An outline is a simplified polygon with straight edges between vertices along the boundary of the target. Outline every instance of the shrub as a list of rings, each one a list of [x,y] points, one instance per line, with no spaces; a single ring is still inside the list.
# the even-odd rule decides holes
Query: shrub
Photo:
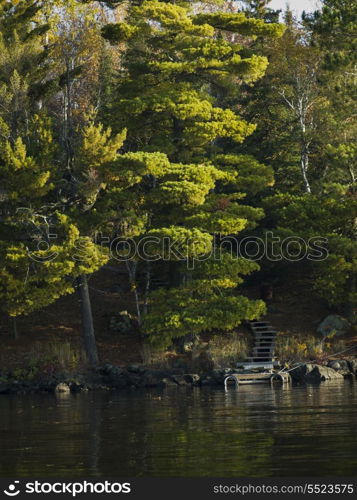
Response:
[[[229,335],[218,335],[212,338],[209,343],[209,352],[216,368],[223,368],[236,367],[237,363],[246,359],[250,350],[248,340],[237,333],[234,333]]]
[[[275,354],[282,363],[285,363],[295,361],[302,361],[317,360],[323,357],[332,355],[341,351],[345,348],[345,344],[343,340],[336,340],[333,335],[325,338],[318,337],[311,335],[292,335],[288,332],[280,332],[277,337]]]

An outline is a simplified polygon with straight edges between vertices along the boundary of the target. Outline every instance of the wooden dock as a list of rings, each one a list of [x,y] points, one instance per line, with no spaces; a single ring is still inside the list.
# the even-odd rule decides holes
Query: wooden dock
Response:
[[[291,383],[291,378],[289,373],[282,371],[274,371],[274,368],[278,363],[274,356],[275,343],[277,332],[268,321],[250,321],[249,326],[253,334],[254,342],[254,346],[252,350],[252,355],[247,360],[241,364],[242,369],[227,376],[224,381],[225,389],[230,384],[234,384],[237,389],[240,385],[270,383],[268,384],[280,383],[284,385]]]
[[[258,373],[250,372],[246,372],[244,373],[234,373],[226,377],[224,383],[226,389],[229,384],[235,384],[236,388],[240,385],[254,384],[258,384],[265,383],[274,384],[275,382],[282,383],[283,385],[291,383],[291,378],[289,373],[285,372],[262,372]]]
[[[260,373],[239,373],[228,376],[226,378],[227,383],[231,382],[230,381],[240,385],[241,384],[254,384],[270,382],[270,379],[273,373],[267,372]]]

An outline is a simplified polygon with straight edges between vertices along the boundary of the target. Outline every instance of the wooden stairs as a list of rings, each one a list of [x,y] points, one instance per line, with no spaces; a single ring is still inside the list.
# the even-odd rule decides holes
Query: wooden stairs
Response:
[[[249,326],[253,334],[254,340],[254,344],[251,356],[247,358],[247,362],[257,366],[259,365],[263,366],[273,364],[275,361],[274,354],[276,337],[277,333],[269,322],[264,320],[260,321],[253,320],[249,322]]]

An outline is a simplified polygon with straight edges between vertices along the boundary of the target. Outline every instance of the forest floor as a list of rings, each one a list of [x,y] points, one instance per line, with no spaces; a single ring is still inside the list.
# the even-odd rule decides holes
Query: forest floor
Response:
[[[27,366],[33,356],[45,351],[48,344],[57,345],[70,342],[71,346],[78,351],[81,345],[81,323],[78,297],[75,295],[64,297],[45,309],[17,320],[19,338],[14,341],[11,323],[4,318],[0,318],[0,340],[1,344],[0,359],[0,369],[10,369]],[[109,271],[105,269],[93,276],[90,282],[94,320],[99,354],[102,363],[125,366],[144,362],[140,337],[135,335],[124,336],[110,330],[110,319],[117,313],[124,310],[133,311],[133,302],[125,276],[119,273],[113,273],[112,267]],[[273,312],[268,313],[266,317],[277,331],[290,335],[315,335],[318,324],[330,313],[323,301],[310,294],[308,285],[304,283],[292,285],[288,282],[274,288]],[[259,286],[251,286],[245,292],[252,298],[259,298]],[[237,333],[247,336],[249,331],[243,325],[237,329]],[[357,337],[349,336],[347,342],[356,341]],[[205,335],[205,340],[209,340],[210,335]]]

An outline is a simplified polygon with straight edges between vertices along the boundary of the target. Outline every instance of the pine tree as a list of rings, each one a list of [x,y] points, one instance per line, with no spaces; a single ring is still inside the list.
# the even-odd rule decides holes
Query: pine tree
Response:
[[[40,4],[33,0],[28,1],[22,0],[15,2],[10,2],[4,0],[0,1],[0,83],[0,97],[3,104],[0,111],[0,127],[1,119],[5,121],[8,128],[8,133],[14,137],[28,130],[27,114],[39,107],[39,94],[43,92],[45,81],[48,77],[49,51],[43,44],[43,35],[49,30],[47,25],[36,22],[36,17],[39,12]]]
[[[340,66],[350,66],[354,67],[357,61],[357,36],[356,32],[357,16],[357,4],[352,0],[323,0],[321,9],[311,14],[304,13],[303,18],[306,24],[313,32],[319,45],[326,51],[325,53],[327,65],[331,67]]]
[[[269,7],[271,0],[244,0],[244,4],[247,6],[242,10],[249,16],[264,20],[268,22],[272,22],[276,23],[279,22],[279,17],[281,10],[274,10]]]
[[[173,160],[185,161],[201,157],[218,137],[231,137],[240,142],[254,130],[254,126],[244,122],[239,116],[230,110],[217,107],[213,96],[219,87],[233,84],[237,79],[252,82],[262,76],[267,66],[267,58],[255,56],[246,58],[240,54],[242,47],[239,43],[231,43],[215,35],[224,31],[231,31],[254,37],[259,34],[275,34],[281,32],[280,26],[267,24],[257,19],[247,19],[243,13],[231,14],[223,13],[190,15],[190,8],[167,3],[148,1],[137,7],[132,7],[127,22],[107,26],[104,30],[104,35],[113,42],[127,42],[124,59],[125,71],[118,90],[119,102],[115,111],[116,127],[128,129],[131,148],[165,152]]]
[[[128,128],[127,153],[120,161],[132,160],[131,171],[139,173],[138,192],[122,202],[130,220],[134,221],[135,235],[139,240],[148,236],[156,238],[150,252],[163,260],[181,262],[180,282],[166,290],[147,294],[147,285],[144,291],[144,312],[148,313],[143,320],[143,330],[150,335],[153,342],[166,345],[174,338],[192,331],[198,333],[211,328],[230,330],[244,319],[260,316],[265,307],[234,292],[243,274],[248,274],[258,267],[253,263],[225,255],[219,263],[209,256],[215,245],[213,234],[230,235],[255,225],[263,212],[238,202],[244,196],[242,188],[255,189],[273,182],[271,170],[257,163],[250,157],[235,157],[224,155],[219,142],[225,138],[241,143],[256,127],[246,122],[232,109],[219,106],[220,95],[243,81],[250,84],[264,75],[268,59],[254,55],[247,56],[241,43],[228,41],[222,34],[229,32],[252,38],[259,36],[278,36],[283,32],[282,26],[247,17],[242,13],[194,13],[189,5],[152,0],[130,6],[125,21],[104,27],[103,34],[107,39],[124,47],[122,75],[118,83],[117,100],[110,118],[114,129]],[[165,237],[176,243],[179,251],[174,255],[165,253]],[[196,261],[192,273],[184,270],[187,262]],[[157,163],[149,166],[147,154],[157,157]],[[222,314],[223,303],[231,311],[228,317]],[[134,262],[134,270],[146,263]],[[138,293],[138,284],[133,281],[133,289]],[[150,285],[150,271],[145,273]]]

